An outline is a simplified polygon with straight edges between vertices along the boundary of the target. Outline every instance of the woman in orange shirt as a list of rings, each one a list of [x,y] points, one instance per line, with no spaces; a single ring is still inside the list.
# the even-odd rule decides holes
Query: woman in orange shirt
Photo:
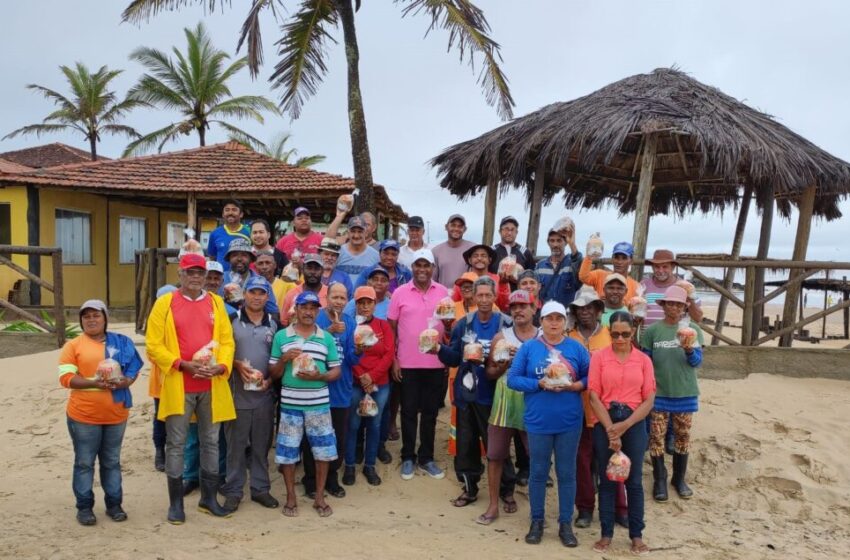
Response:
[[[122,479],[120,461],[120,452],[132,398],[129,390],[143,363],[133,343],[127,336],[106,331],[108,315],[106,305],[98,300],[88,300],[80,307],[79,316],[83,334],[67,342],[61,352],[59,360],[59,378],[61,385],[71,390],[66,410],[68,430],[74,447],[74,462],[72,486],[76,501],[78,523],[88,526],[95,525],[93,484],[95,457],[99,460],[101,484],[105,494],[106,515],[118,522],[128,519],[122,507]],[[110,357],[115,362],[104,362]]]

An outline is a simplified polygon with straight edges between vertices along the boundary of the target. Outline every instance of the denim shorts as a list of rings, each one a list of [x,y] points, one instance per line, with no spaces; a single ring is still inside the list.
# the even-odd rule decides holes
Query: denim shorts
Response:
[[[283,409],[281,412],[279,432],[277,438],[275,460],[276,464],[294,464],[298,462],[300,455],[300,447],[305,432],[313,455],[316,461],[329,462],[338,459],[336,443],[336,439],[329,408],[325,408],[317,410],[302,410]]]

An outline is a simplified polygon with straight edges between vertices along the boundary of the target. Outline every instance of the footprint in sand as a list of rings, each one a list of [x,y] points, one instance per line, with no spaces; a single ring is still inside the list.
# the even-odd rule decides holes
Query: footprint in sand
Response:
[[[773,431],[778,434],[785,435],[794,441],[798,442],[811,441],[811,432],[807,430],[790,427],[783,423],[778,421],[774,421],[772,427]]]
[[[837,477],[830,471],[828,466],[804,454],[791,454],[791,460],[805,476],[814,481],[821,484],[832,485],[837,481]]]
[[[799,482],[786,478],[775,476],[760,476],[755,478],[755,483],[760,487],[773,490],[781,494],[786,498],[800,500],[803,496],[803,489]]]

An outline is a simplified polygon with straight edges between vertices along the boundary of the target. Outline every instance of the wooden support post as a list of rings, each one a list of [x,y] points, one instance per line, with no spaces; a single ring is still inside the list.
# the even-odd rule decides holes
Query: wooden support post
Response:
[[[394,222],[392,223],[391,234],[392,238],[398,241],[399,239],[399,224],[398,222]]]
[[[739,257],[746,226],[747,219],[753,192],[753,188],[751,184],[747,184],[744,189],[742,200],[732,246],[731,255],[731,260],[737,261]],[[718,306],[715,323],[715,328],[718,332],[722,332],[726,311],[728,304],[728,299],[722,295]],[[726,290],[731,291],[733,285],[736,268],[730,266],[727,269],[724,277],[723,286]],[[719,337],[713,336],[711,342],[712,345],[718,345],[720,341]],[[759,317],[755,319],[760,322],[761,318]],[[678,146],[678,136],[676,136]]]
[[[845,307],[843,311],[843,319],[844,335],[844,339],[850,339],[850,308]],[[846,302],[850,299],[850,291],[842,291],[843,301]],[[846,285],[847,281],[846,275],[843,279],[844,284]]]
[[[752,335],[753,331],[753,323],[755,322],[754,311],[754,304],[755,300],[754,293],[756,268],[752,266],[746,266],[744,303],[741,344],[749,347],[754,339]],[[760,321],[760,317],[757,319]]]
[[[54,323],[56,331],[57,341],[57,345],[61,348],[65,343],[65,332],[66,328],[64,310],[64,295],[63,278],[62,251],[60,249],[52,254],[53,282],[54,312]]]
[[[193,192],[189,192],[187,196],[187,228],[193,229],[195,232],[195,239],[200,240],[200,233],[197,227],[197,195]]]
[[[810,185],[801,195],[799,201],[799,211],[797,231],[793,252],[792,259],[796,261],[805,261],[811,228],[814,205],[817,189],[816,185]],[[797,305],[797,299],[802,291],[798,287],[787,290],[783,315],[783,327],[793,324],[795,312]],[[783,335],[780,340],[780,346],[790,347],[793,339],[793,330]]]
[[[762,217],[758,247],[756,256],[757,260],[765,260],[768,256],[774,211],[775,203],[775,186],[771,184],[757,193],[758,200],[762,210]],[[760,300],[764,295],[764,283],[765,269],[760,267],[757,271],[755,282],[755,292],[756,298]],[[761,319],[764,315],[764,306],[761,304],[755,307],[754,312],[758,319],[753,324],[754,333],[752,333],[753,339],[758,339],[760,331]]]
[[[644,259],[646,252],[651,205],[651,195],[657,147],[657,135],[653,133],[646,133],[642,156],[633,232],[634,259]],[[643,267],[632,267],[632,274],[637,281],[641,280],[643,272]]]
[[[827,289],[829,283],[830,271],[826,269],[825,273],[826,283],[824,291],[823,310],[827,309],[828,305],[828,297],[829,290]],[[822,322],[822,332],[821,339],[826,339],[826,324],[827,320],[825,315]],[[800,299],[803,300],[802,293]]]
[[[488,182],[485,198],[484,219],[482,243],[486,245],[492,245],[493,243],[495,228],[495,216],[498,198],[498,181],[492,177]]]
[[[536,169],[531,204],[529,221],[527,239],[527,247],[535,258],[538,241],[541,215],[545,176],[545,163],[543,159],[538,159]]]

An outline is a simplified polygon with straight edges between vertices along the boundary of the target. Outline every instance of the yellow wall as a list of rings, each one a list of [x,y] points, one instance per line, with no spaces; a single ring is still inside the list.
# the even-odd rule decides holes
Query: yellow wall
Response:
[[[160,228],[157,209],[130,203],[110,201],[109,206],[109,292],[110,306],[119,307],[131,307],[135,305],[135,263],[119,263],[120,235],[120,218],[142,218],[146,220],[146,232],[145,247],[153,247],[158,245]]]
[[[166,248],[168,244],[167,230],[169,222],[186,223],[186,215],[184,212],[162,211],[160,214],[160,235],[161,243],[155,246]],[[178,280],[178,268],[176,263],[167,265],[166,282],[170,284],[175,284]],[[180,242],[182,245],[182,238]]]
[[[8,203],[10,207],[11,231],[11,245],[28,246],[27,223],[27,211],[28,207],[26,187],[0,187],[0,203]],[[6,299],[15,282],[24,277],[6,266],[0,266],[0,298]],[[12,259],[14,263],[25,268],[28,268],[28,257],[24,255],[13,255]]]

